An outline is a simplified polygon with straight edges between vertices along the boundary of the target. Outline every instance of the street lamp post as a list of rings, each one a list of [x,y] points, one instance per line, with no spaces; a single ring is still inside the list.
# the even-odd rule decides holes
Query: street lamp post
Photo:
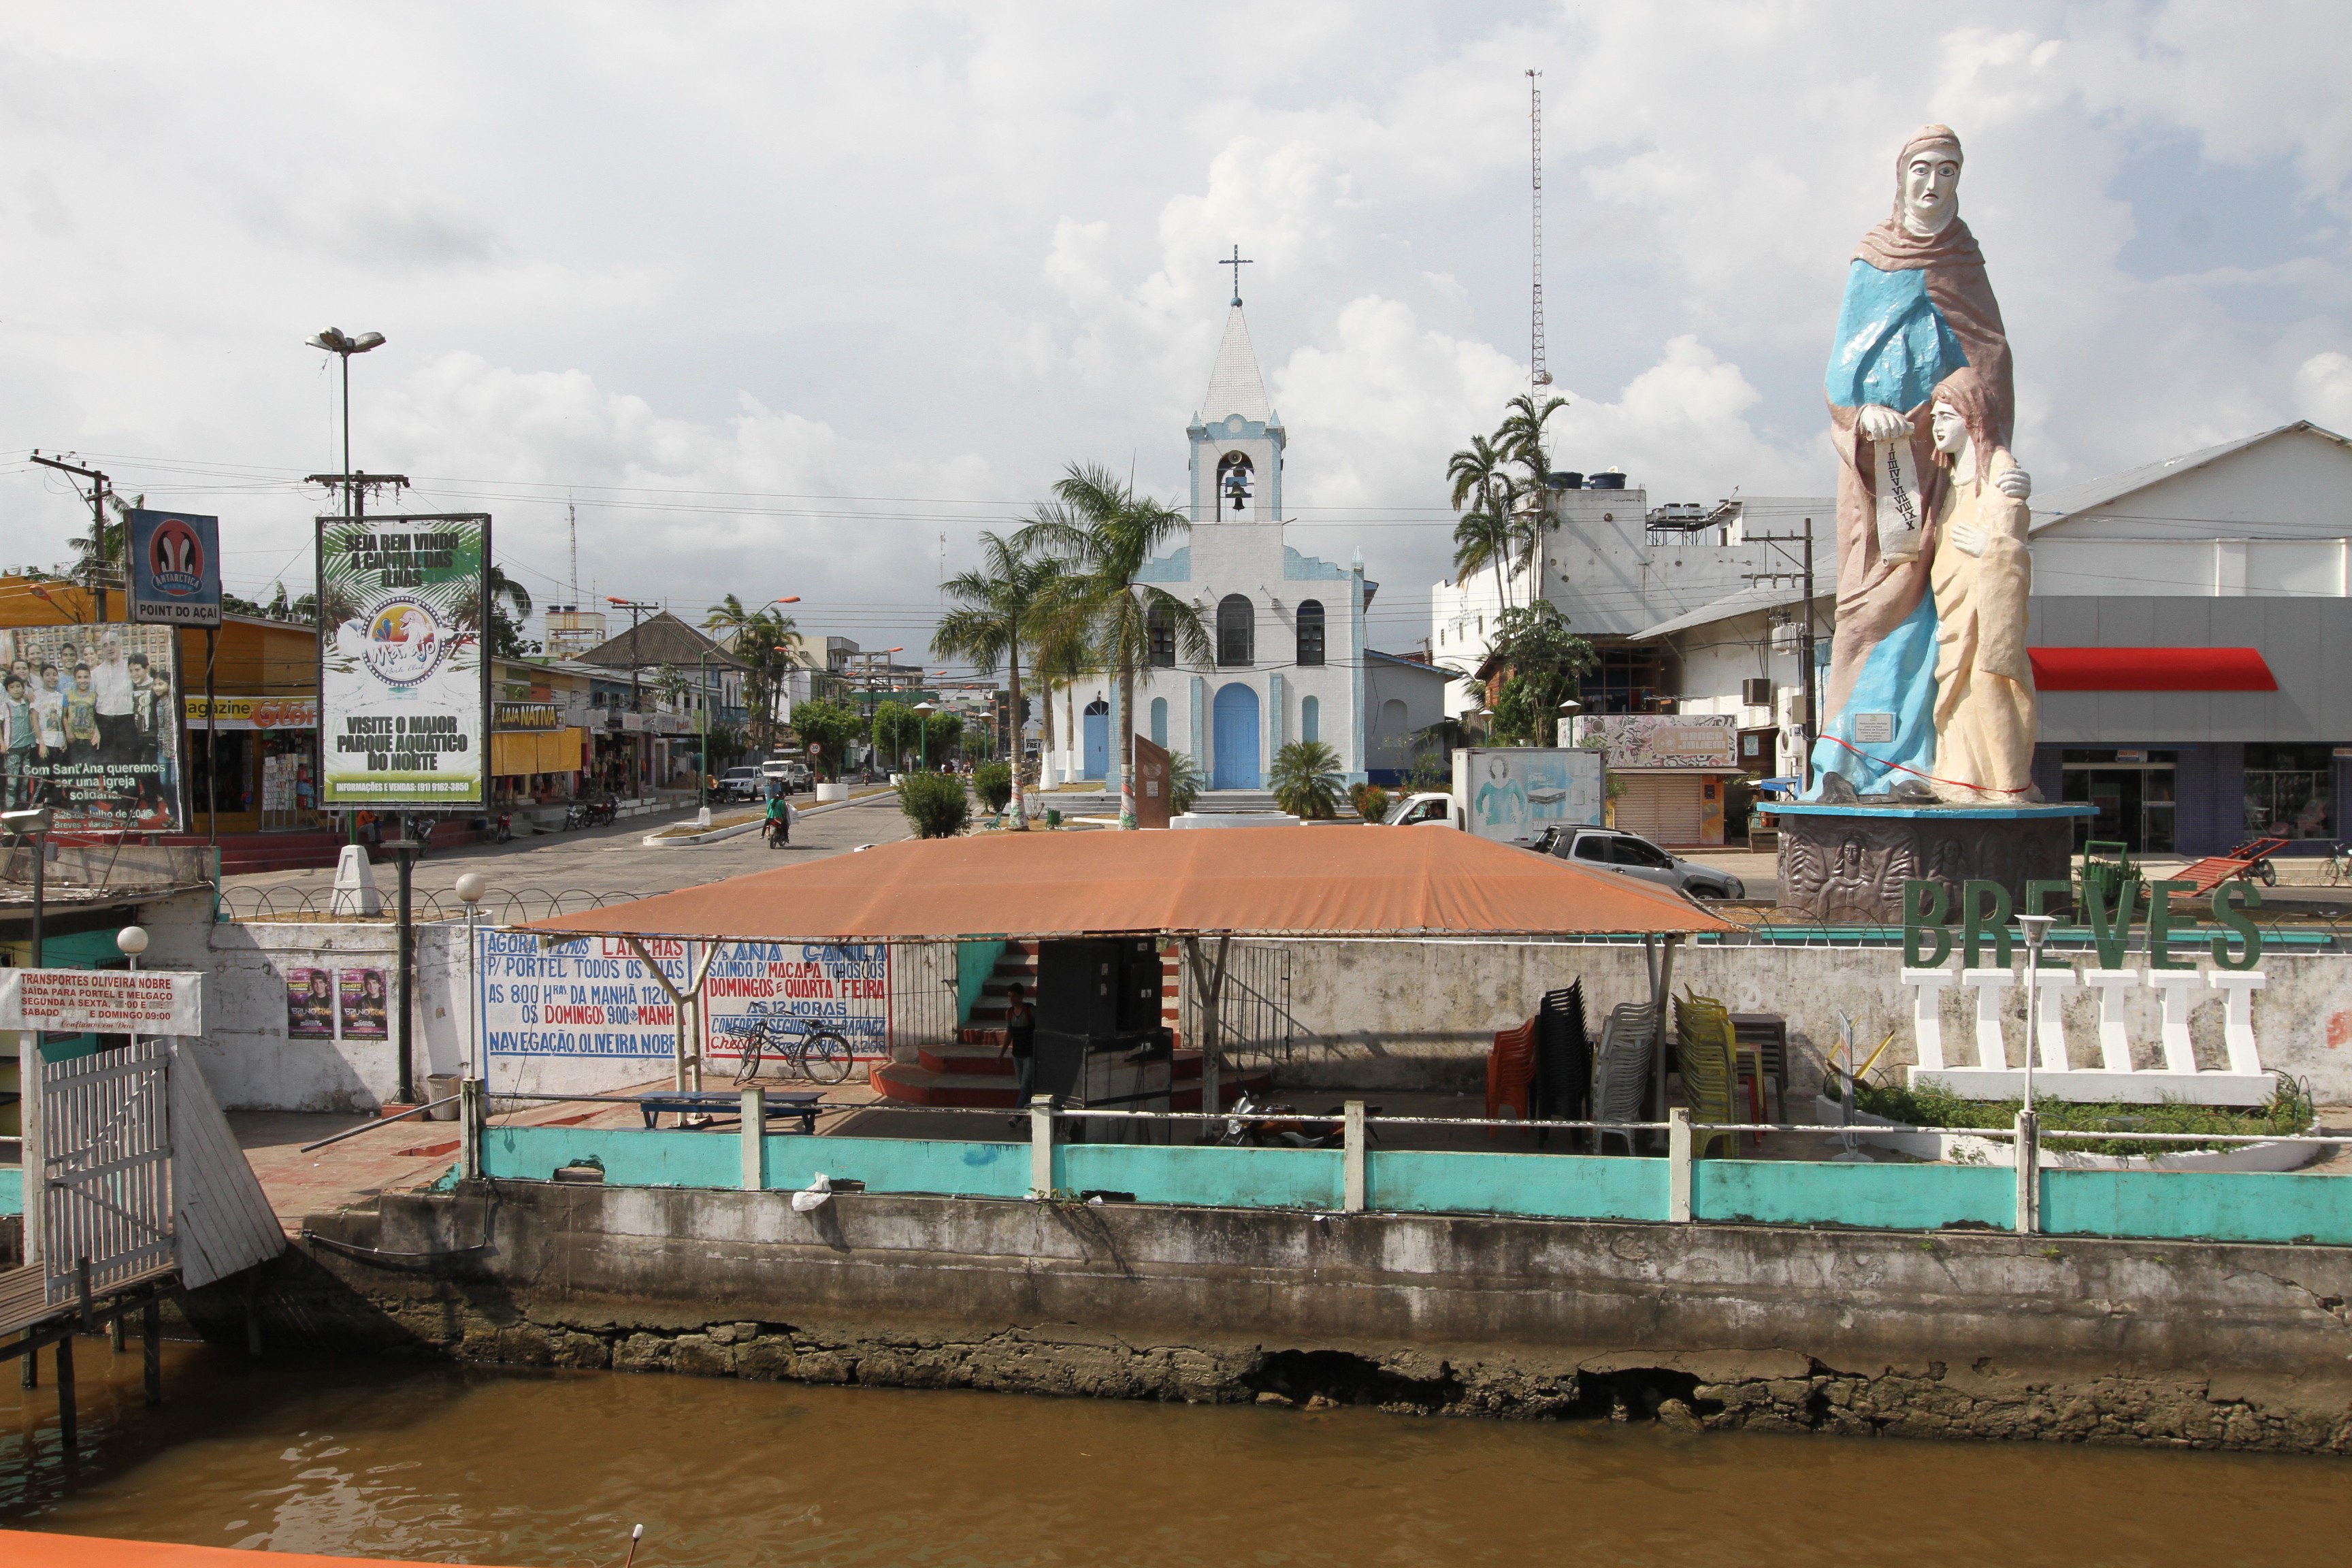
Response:
[[[936,706],[926,699],[915,705],[912,710],[920,716],[920,738],[919,742],[919,771],[928,772],[928,719],[938,710]]]
[[[355,482],[351,465],[350,362],[352,355],[366,353],[385,343],[385,335],[372,331],[352,337],[331,326],[307,340],[308,344],[337,354],[341,362],[342,445],[341,476],[345,484],[345,516],[354,516]]]

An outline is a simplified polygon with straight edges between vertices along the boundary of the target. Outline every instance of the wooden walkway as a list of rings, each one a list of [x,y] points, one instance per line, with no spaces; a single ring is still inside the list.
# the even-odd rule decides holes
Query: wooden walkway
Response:
[[[54,1338],[61,1319],[79,1318],[80,1303],[75,1300],[52,1307],[46,1303],[41,1270],[28,1267],[0,1273],[0,1334],[24,1334],[45,1342]],[[179,1270],[166,1266],[113,1284],[92,1296],[92,1330],[140,1307],[147,1300],[168,1293]],[[0,1345],[0,1361],[19,1353],[20,1346]],[[49,1331],[30,1332],[45,1323],[56,1325]]]
[[[0,1274],[0,1333],[17,1333],[50,1315],[45,1304],[41,1270],[26,1266]]]

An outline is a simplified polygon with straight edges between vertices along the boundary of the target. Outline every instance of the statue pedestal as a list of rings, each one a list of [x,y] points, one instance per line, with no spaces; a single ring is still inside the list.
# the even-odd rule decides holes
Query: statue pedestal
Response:
[[[2090,805],[1878,806],[1798,803],[1758,807],[1779,827],[1779,909],[1828,924],[1902,925],[1906,881],[1925,879],[1943,885],[1951,909],[1958,909],[1963,881],[1980,879],[2000,884],[2022,910],[2026,882],[2068,880],[2075,822],[2096,815]]]

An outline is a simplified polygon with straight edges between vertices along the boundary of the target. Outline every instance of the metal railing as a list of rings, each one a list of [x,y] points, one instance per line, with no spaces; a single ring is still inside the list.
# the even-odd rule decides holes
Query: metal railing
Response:
[[[1664,1121],[1469,1118],[1376,1114],[1357,1100],[1319,1116],[1282,1110],[1170,1111],[1058,1106],[1042,1096],[1026,1109],[1030,1179],[1026,1192],[993,1194],[1038,1201],[1066,1197],[1055,1184],[1056,1150],[1088,1145],[1061,1143],[1057,1128],[1092,1123],[1115,1135],[1098,1147],[1108,1151],[1130,1143],[1164,1143],[1180,1125],[1195,1125],[1212,1133],[1219,1123],[1313,1131],[1298,1150],[1338,1153],[1341,1168],[1339,1213],[1371,1209],[1370,1149],[1381,1128],[1411,1126],[1620,1134],[1632,1147],[1637,1134],[1664,1133],[1663,1158],[1640,1157],[1640,1163],[1663,1164],[1665,1179],[1664,1212],[1634,1216],[1670,1223],[1694,1222],[1698,1171],[1801,1173],[1819,1165],[1801,1161],[1699,1160],[1698,1152],[1713,1135],[1759,1133],[1826,1135],[1833,1141],[1864,1132],[1952,1134],[1951,1128],[1892,1124],[1850,1128],[1811,1123],[1694,1121],[1685,1109],[1674,1108]],[[1971,1135],[2015,1143],[2013,1229],[2022,1235],[2042,1230],[2043,1170],[2040,1146],[2043,1139],[2241,1144],[2296,1143],[2337,1147],[2352,1142],[2352,1134],[2208,1134],[2042,1131],[2032,1112],[2021,1112],[2011,1127],[1963,1130]],[[462,1173],[469,1177],[485,1172],[484,1145],[497,1101],[609,1105],[618,1110],[645,1110],[645,1099],[637,1095],[514,1093],[491,1096],[480,1079],[461,1084]],[[753,1086],[732,1097],[720,1093],[700,1097],[716,1114],[738,1113],[742,1187],[770,1191],[767,1090]],[[1865,1205],[1853,1213],[1829,1212],[1809,1218],[1760,1218],[1746,1212],[1706,1216],[1725,1223],[1829,1224],[1860,1228],[1916,1229],[1917,1225],[1887,1222]],[[1237,1191],[1223,1197],[1160,1199],[1219,1206],[1297,1208],[1300,1202],[1251,1198]],[[1891,1176],[1910,1172],[1958,1178],[1964,1167],[1954,1165],[1875,1166]],[[1001,1108],[924,1108],[920,1114],[1004,1117]],[[1543,1161],[1590,1159],[1622,1169],[1625,1163],[1591,1156],[1520,1152],[1502,1156]],[[845,1156],[855,1148],[887,1148],[898,1141],[850,1136],[838,1145]],[[1406,1213],[1484,1213],[1491,1210],[1423,1202]],[[839,1113],[891,1108],[819,1102],[804,1110]],[[1985,1226],[1984,1219],[1963,1215],[1940,1221]],[[636,1134],[633,1129],[603,1129],[600,1135]],[[1531,1214],[1531,1217],[1580,1218],[1578,1214]],[[1213,1135],[1202,1141],[1207,1149],[1224,1145]],[[2345,1178],[2296,1178],[2334,1184]],[[1396,1151],[1401,1154],[1440,1153],[1435,1151]],[[678,1097],[658,1093],[651,1099],[674,1101]],[[1121,1128],[1137,1130],[1133,1137],[1118,1136]],[[1587,1215],[1580,1217],[1628,1217],[1622,1215]],[[1969,1189],[1981,1205],[1981,1186]],[[2339,1189],[2352,1201],[2352,1184]]]
[[[314,921],[394,921],[397,918],[390,889],[379,889],[382,910],[373,916],[337,912],[337,891],[333,887],[224,885],[218,899],[221,920],[249,922]],[[527,888],[489,890],[479,906],[485,923],[510,924],[580,912],[637,900],[646,896],[642,892]],[[419,923],[465,920],[467,907],[453,891],[417,889],[412,894],[413,919]]]

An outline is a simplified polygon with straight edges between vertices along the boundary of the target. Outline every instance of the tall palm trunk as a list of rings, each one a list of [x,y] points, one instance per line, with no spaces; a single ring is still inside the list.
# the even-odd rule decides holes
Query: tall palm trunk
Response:
[[[1120,828],[1133,829],[1139,826],[1135,805],[1133,742],[1135,736],[1133,719],[1134,688],[1134,668],[1131,658],[1122,657],[1119,662],[1118,676],[1120,736],[1118,741],[1121,771],[1120,784]]]
[[[1028,826],[1023,773],[1025,758],[1024,730],[1019,645],[1016,637],[1012,644],[1008,661],[1009,681],[1008,729],[1010,742],[1012,828],[1025,831]]]

